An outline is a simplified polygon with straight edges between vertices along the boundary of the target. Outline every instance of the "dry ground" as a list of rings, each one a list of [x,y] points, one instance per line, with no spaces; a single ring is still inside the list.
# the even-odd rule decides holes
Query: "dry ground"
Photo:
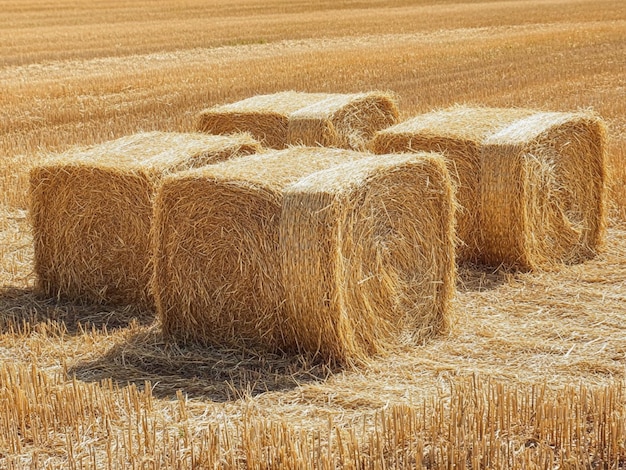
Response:
[[[245,465],[255,468],[296,468],[304,466],[357,468],[412,467],[421,464],[426,467],[553,468],[620,468],[626,458],[623,382],[626,370],[626,103],[626,4],[621,0],[451,1],[383,1],[303,2],[247,0],[236,1],[82,1],[0,0],[0,255],[0,467],[53,468],[194,468]],[[195,113],[206,106],[284,89],[343,92],[382,89],[398,93],[404,117],[455,103],[531,107],[564,111],[591,107],[607,120],[610,130],[612,224],[605,253],[590,262],[552,273],[518,274],[461,268],[452,329],[447,336],[376,361],[359,371],[339,371],[298,358],[266,356],[247,351],[182,349],[164,341],[151,317],[130,310],[71,305],[33,295],[32,251],[26,210],[28,168],[51,151],[106,140],[141,130],[187,130],[193,127]]]

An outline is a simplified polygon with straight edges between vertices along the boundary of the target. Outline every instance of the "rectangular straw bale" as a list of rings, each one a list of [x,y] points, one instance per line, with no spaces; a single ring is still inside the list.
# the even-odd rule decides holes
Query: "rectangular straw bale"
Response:
[[[280,349],[284,343],[282,335],[285,301],[285,293],[281,268],[280,229],[284,191],[288,185],[311,173],[337,164],[364,158],[367,154],[337,149],[295,147],[289,149],[246,157],[175,175],[164,180],[155,202],[154,242],[155,246],[155,265],[154,290],[157,310],[165,334],[178,340],[209,344],[262,347],[268,349]]]
[[[153,304],[148,288],[152,270],[150,260],[150,233],[153,195],[162,177],[174,172],[208,164],[235,156],[257,152],[262,147],[249,136],[211,136],[199,133],[174,133],[150,132],[133,135],[91,147],[73,150],[50,159],[32,170],[30,176],[31,218],[34,232],[35,266],[38,288],[48,296],[61,297],[76,301],[116,304],[135,304],[142,308],[151,308]]]
[[[300,144],[312,146],[318,145],[322,146],[364,150],[377,131],[384,129],[398,122],[399,115],[395,98],[389,94],[377,92],[330,95],[324,100],[301,109],[291,114],[289,121],[288,136],[289,144]]]
[[[267,95],[259,95],[237,102],[206,109],[200,113],[197,126],[199,131],[217,134],[224,134],[243,131],[249,132],[266,146],[278,149],[291,145],[323,146],[361,150],[377,131],[396,123],[398,119],[398,111],[395,98],[389,94],[377,92],[350,94],[307,93],[288,91]]]
[[[477,108],[458,106],[420,116],[378,133],[370,145],[375,153],[434,150],[445,153],[450,171],[457,188],[459,208],[457,231],[461,244],[457,253],[459,260],[499,265],[503,263],[525,269],[532,269],[586,258],[597,250],[603,237],[605,224],[604,191],[606,176],[604,149],[605,132],[603,123],[594,115],[583,113],[546,113],[523,109]],[[517,133],[526,139],[512,138],[510,144],[518,150],[512,154],[504,140],[509,134],[513,137]],[[585,178],[582,168],[588,165],[590,170]]]
[[[197,130],[203,132],[214,134],[228,134],[240,132],[248,132],[261,142],[265,146],[277,149],[281,149],[287,147],[288,120],[291,113],[309,105],[325,99],[329,95],[321,93],[306,93],[290,91],[272,94],[255,96],[236,102],[217,106],[201,111],[198,117]]]
[[[287,187],[283,203],[281,229],[282,270],[287,303],[285,311],[284,334],[292,348],[319,354],[325,359],[345,363],[359,362],[375,354],[383,353],[401,344],[418,342],[446,329],[455,282],[454,196],[449,174],[442,155],[420,153],[369,158],[347,163],[315,173]]]

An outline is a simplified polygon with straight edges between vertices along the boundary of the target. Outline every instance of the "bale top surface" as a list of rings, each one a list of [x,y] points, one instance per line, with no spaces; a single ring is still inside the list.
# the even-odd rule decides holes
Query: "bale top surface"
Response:
[[[377,99],[394,101],[393,97],[388,94],[380,92],[366,92],[368,93],[344,94],[330,94],[320,100],[298,110],[293,113],[292,117],[296,118],[317,117],[322,116],[331,117],[336,113],[351,104],[360,101]]]
[[[194,178],[194,177],[244,181],[262,186],[269,186],[279,190],[290,184],[311,173],[328,167],[336,163],[343,163],[347,161],[360,159],[372,155],[355,151],[317,147],[293,147],[283,150],[275,151],[233,159],[202,168],[180,173],[178,178]]]
[[[254,96],[237,102],[216,106],[203,111],[204,112],[231,113],[259,113],[264,111],[279,114],[288,115],[300,109],[327,99],[336,95],[325,93],[310,93],[291,91],[285,91],[278,93]]]
[[[493,134],[515,122],[536,113],[532,110],[512,108],[491,108],[460,106],[457,106],[443,110],[435,111],[409,119],[380,132],[380,134],[419,134],[424,136],[441,137],[480,142]]]
[[[390,95],[380,92],[355,93],[351,94],[325,93],[310,93],[291,91],[286,91],[272,94],[254,96],[237,102],[220,105],[204,110],[203,112],[230,113],[259,113],[268,112],[285,115],[319,116],[321,115],[330,116],[352,102],[370,98],[382,98],[391,99]]]
[[[405,164],[423,160],[440,159],[442,155],[432,152],[419,152],[407,154],[395,154],[370,156],[356,161],[351,161],[337,165],[325,170],[316,172],[301,179],[289,186],[289,191],[336,194],[340,192],[348,192],[362,185],[374,173],[387,169],[392,169]]]
[[[484,142],[490,144],[520,144],[537,139],[550,130],[567,123],[578,122],[593,122],[599,119],[591,113],[542,112],[536,112],[533,114],[522,118],[505,127],[500,128],[497,132],[488,137]]]
[[[253,138],[246,134],[242,134],[227,136],[219,136],[200,133],[147,132],[131,135],[85,148],[73,149],[61,154],[56,155],[43,162],[43,166],[75,165],[79,166],[86,165],[106,168],[125,169],[129,170],[138,169],[149,171],[165,171],[176,167],[184,162],[197,157],[209,156],[226,152],[231,148],[235,151],[238,147],[245,146],[260,149],[259,145]]]

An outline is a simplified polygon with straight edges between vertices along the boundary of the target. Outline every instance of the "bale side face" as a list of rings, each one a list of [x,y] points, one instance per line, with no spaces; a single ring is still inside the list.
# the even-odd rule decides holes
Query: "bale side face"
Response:
[[[206,110],[198,117],[197,130],[201,132],[224,135],[233,134],[240,132],[248,132],[263,145],[270,148],[279,149],[285,148],[287,144],[288,125],[289,121],[287,115],[265,111],[239,112],[212,110]]]
[[[86,167],[37,167],[31,173],[31,210],[34,232],[35,267],[38,287],[46,296],[99,303],[134,304],[150,309],[152,303],[146,288],[150,279],[149,258],[149,234],[152,209],[151,205],[152,185],[146,175],[126,174],[110,170]]]
[[[184,342],[237,346],[243,344],[266,343],[273,346],[280,343],[276,326],[283,294],[281,278],[275,270],[280,261],[276,248],[278,244],[277,221],[280,216],[280,195],[269,188],[260,188],[242,183],[191,178],[164,185],[157,199],[155,225],[156,245],[154,290],[158,313],[165,334]]]
[[[482,166],[482,184],[481,193],[484,217],[483,228],[483,262],[494,265],[506,264],[525,269],[550,269],[562,263],[580,262],[594,255],[601,246],[606,228],[605,188],[606,174],[605,152],[604,148],[605,132],[602,122],[596,119],[562,114],[554,118],[562,120],[551,126],[548,121],[545,132],[527,141],[510,144],[495,142],[485,145]]]
[[[47,163],[32,170],[30,177],[31,213],[35,244],[35,269],[38,276],[38,286],[45,295],[65,298],[74,301],[125,305],[132,304],[142,309],[153,310],[154,304],[148,288],[152,272],[150,245],[153,193],[163,175],[241,154],[258,151],[261,147],[249,137],[224,138],[199,134],[147,133],[127,137],[58,157],[51,163]]]
[[[156,298],[157,310],[167,336],[185,342],[253,347],[274,350],[283,348],[282,327],[285,294],[280,264],[279,230],[284,187],[306,175],[339,163],[363,158],[364,154],[340,150],[294,148],[231,161],[172,177],[164,182],[155,203],[155,274],[153,290]]]
[[[453,192],[445,163],[441,157],[418,155],[414,156],[386,156],[386,161],[368,159],[321,172],[289,188],[285,199],[281,228],[284,279],[287,298],[286,322],[287,336],[292,347],[343,363],[358,362],[402,344],[422,340],[446,328],[455,277],[454,246],[454,211]],[[363,179],[347,180],[346,175],[360,173]]]

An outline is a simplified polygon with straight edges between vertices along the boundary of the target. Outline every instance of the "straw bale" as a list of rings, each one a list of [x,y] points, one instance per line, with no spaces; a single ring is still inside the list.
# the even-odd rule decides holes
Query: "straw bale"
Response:
[[[401,343],[415,343],[446,329],[455,280],[453,191],[445,162],[439,154],[387,155],[346,163],[308,176],[286,189],[281,222],[281,241],[283,276],[287,301],[285,329],[290,342],[300,350],[319,353],[324,358],[344,363],[357,361],[389,350]]]
[[[171,173],[258,151],[260,145],[247,135],[229,137],[194,134],[151,132],[133,135],[91,147],[73,150],[50,159],[32,170],[30,176],[31,219],[34,233],[35,265],[38,287],[45,295],[80,301],[116,304],[134,304],[143,308],[151,308],[152,302],[148,289],[151,274],[150,255],[150,231],[153,195],[162,177]]]
[[[206,109],[200,113],[197,126],[198,131],[219,134],[225,134],[244,131],[249,132],[266,146],[281,149],[293,144],[316,145],[352,149],[363,149],[375,132],[396,123],[398,119],[398,111],[394,98],[388,94],[376,92],[353,94],[332,94],[287,91],[268,95],[259,95],[237,102]]]
[[[473,108],[458,106],[442,111],[436,111],[413,118],[377,133],[371,144],[373,151],[378,154],[401,152],[433,151],[442,153],[448,158],[448,167],[456,189],[456,197],[458,204],[456,233],[460,242],[457,249],[457,259],[476,261],[480,253],[479,230],[480,219],[477,211],[480,201],[479,179],[480,171],[481,144],[484,139],[502,126],[531,114],[528,110],[512,109]]]
[[[426,114],[379,132],[370,144],[375,153],[407,151],[437,151],[445,154],[451,175],[456,186],[459,206],[457,234],[461,242],[456,255],[459,260],[499,265],[503,263],[526,269],[543,267],[564,261],[580,260],[592,254],[600,246],[605,227],[604,186],[606,177],[604,150],[605,131],[601,120],[587,113],[546,113],[523,109],[479,108],[456,106],[449,109]],[[493,153],[499,148],[509,156],[504,139],[509,133],[525,165],[518,165],[515,159]],[[583,176],[580,166],[590,165],[589,175],[576,181],[574,175]],[[553,189],[542,193],[522,190],[541,186]],[[558,224],[574,229],[559,233]],[[513,241],[517,236],[524,248],[515,247]],[[542,183],[532,180],[542,176],[551,181]],[[516,138],[516,133],[527,137],[526,142]],[[526,186],[517,187],[527,177]],[[546,215],[546,220],[539,220],[540,214]],[[502,230],[509,231],[510,235],[502,235]],[[543,167],[531,171],[533,165]]]

